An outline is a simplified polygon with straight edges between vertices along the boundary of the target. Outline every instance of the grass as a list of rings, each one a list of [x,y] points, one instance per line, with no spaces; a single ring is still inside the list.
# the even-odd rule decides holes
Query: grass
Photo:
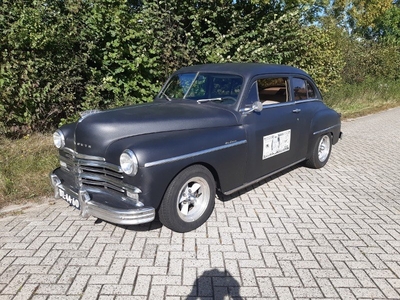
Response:
[[[395,107],[400,106],[400,83],[395,81],[378,81],[367,80],[359,84],[345,84],[337,87],[324,95],[324,102],[329,106],[342,114],[343,119],[347,119],[362,116]]]
[[[52,134],[34,134],[18,140],[11,140],[0,136],[0,208],[10,205],[23,204],[29,202],[39,202],[44,197],[52,195],[48,173],[58,165],[57,152],[52,142]],[[366,82],[356,85],[343,85],[324,95],[324,100],[329,106],[342,113],[343,119],[352,118],[373,113],[393,107],[400,106],[400,84],[393,82],[379,82],[375,81],[371,82]]]
[[[38,201],[41,197],[50,195],[52,190],[50,186],[49,175],[50,171],[58,165],[57,152],[52,142],[52,138],[51,134],[35,134],[18,140],[10,140],[0,136],[0,208],[11,204],[15,205],[33,201]]]

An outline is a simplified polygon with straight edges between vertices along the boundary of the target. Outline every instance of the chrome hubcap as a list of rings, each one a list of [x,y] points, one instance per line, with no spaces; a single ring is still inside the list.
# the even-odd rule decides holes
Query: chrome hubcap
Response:
[[[328,157],[330,149],[330,140],[329,136],[325,135],[321,138],[321,139],[318,146],[318,158],[320,162],[324,162]]]
[[[178,213],[181,219],[185,221],[190,222],[194,221],[201,217],[208,205],[210,197],[210,188],[206,180],[200,177],[194,177],[189,180],[184,184],[179,193],[177,204]]]

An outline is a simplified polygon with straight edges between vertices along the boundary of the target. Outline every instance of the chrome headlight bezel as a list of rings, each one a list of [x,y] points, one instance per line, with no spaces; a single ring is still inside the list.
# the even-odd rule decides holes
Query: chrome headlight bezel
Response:
[[[128,149],[125,149],[120,156],[120,166],[122,171],[126,174],[130,176],[134,176],[137,174],[138,170],[138,161],[136,156],[132,150]]]
[[[53,142],[56,148],[59,149],[63,149],[65,145],[65,137],[61,130],[56,130],[53,134]]]

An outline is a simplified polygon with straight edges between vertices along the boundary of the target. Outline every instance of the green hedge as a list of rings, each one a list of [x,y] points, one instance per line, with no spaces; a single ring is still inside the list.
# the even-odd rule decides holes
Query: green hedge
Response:
[[[238,61],[267,62],[298,66],[309,72],[324,91],[341,81],[344,68],[359,64],[355,56],[349,60],[343,42],[332,30],[305,24],[304,12],[295,5],[289,8],[282,5],[273,6],[267,1],[215,1],[203,0],[195,1],[161,0],[157,1],[103,0],[60,1],[55,0],[3,0],[0,5],[0,122],[0,133],[10,136],[19,136],[34,132],[48,131],[63,123],[76,119],[80,111],[97,108],[103,109],[111,107],[151,101],[169,74],[182,66],[200,63]],[[382,58],[386,64],[391,52]],[[379,48],[373,53],[380,53]]]

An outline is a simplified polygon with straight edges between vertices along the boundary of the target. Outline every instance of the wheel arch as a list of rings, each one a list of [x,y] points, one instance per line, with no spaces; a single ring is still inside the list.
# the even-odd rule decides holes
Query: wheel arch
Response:
[[[318,141],[320,137],[326,134],[327,134],[331,137],[331,141],[334,141],[333,140],[334,136],[334,135],[333,131],[328,131],[325,131],[318,134],[312,134],[309,140],[309,142],[307,152],[306,160],[310,158],[312,155],[313,150],[316,142]],[[333,146],[333,142],[332,143]]]
[[[202,161],[197,161],[189,164],[185,165],[175,172],[173,176],[171,176],[169,181],[166,186],[167,188],[165,188],[163,192],[162,197],[163,198],[167,189],[168,187],[176,177],[186,169],[187,169],[193,166],[199,165],[205,167],[212,175],[214,179],[216,185],[216,189],[219,190],[220,188],[220,176],[216,169],[210,164],[206,162]],[[157,210],[158,210],[161,204],[161,200],[156,209]]]
[[[309,158],[312,153],[315,143],[318,141],[319,137],[325,134],[330,134],[331,136],[332,145],[336,144],[339,138],[340,134],[341,125],[340,116],[337,112],[327,107],[324,109],[319,111],[313,116],[310,127],[310,137],[308,142],[307,153],[306,158]]]
[[[172,230],[179,232],[187,232],[197,228],[207,221],[214,208],[216,191],[216,182],[211,170],[202,164],[198,163],[194,163],[184,168],[172,179],[164,193],[163,198],[157,210],[161,223]]]

